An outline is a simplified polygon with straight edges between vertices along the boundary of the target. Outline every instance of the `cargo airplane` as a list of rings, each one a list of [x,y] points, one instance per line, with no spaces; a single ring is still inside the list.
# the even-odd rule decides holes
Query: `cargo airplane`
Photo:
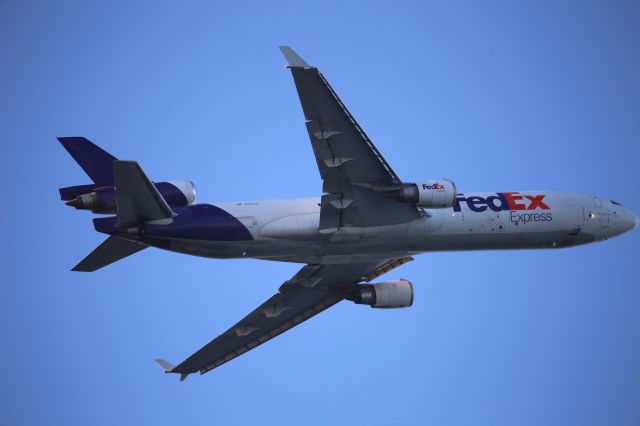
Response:
[[[308,64],[290,48],[280,47],[288,63],[306,119],[305,124],[322,181],[322,196],[312,198],[196,204],[194,185],[189,181],[151,182],[136,162],[119,160],[82,137],[60,137],[59,141],[92,180],[92,184],[60,188],[60,196],[69,206],[111,216],[93,219],[95,229],[109,237],[75,267],[73,271],[93,271],[149,247],[211,258],[246,258],[299,263],[305,265],[292,277],[283,283],[275,294],[229,329],[175,366],[164,360],[156,360],[166,372],[179,374],[181,380],[196,372],[203,374],[243,354],[344,300],[377,308],[401,308],[413,305],[414,292],[411,282],[403,279],[372,283],[377,278],[411,260],[414,255],[428,251],[553,248],[569,247],[604,240],[621,234],[638,226],[638,216],[617,202],[595,196],[553,191],[459,192],[451,180],[439,179],[413,183],[401,180],[371,141],[318,69]]]

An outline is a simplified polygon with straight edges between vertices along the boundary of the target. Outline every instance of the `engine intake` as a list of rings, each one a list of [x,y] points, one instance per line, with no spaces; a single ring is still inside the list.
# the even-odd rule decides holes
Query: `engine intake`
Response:
[[[412,284],[407,280],[402,279],[394,281],[384,282],[372,284],[358,285],[356,290],[345,297],[357,304],[363,304],[368,305],[374,308],[400,308],[413,306],[414,292]]]

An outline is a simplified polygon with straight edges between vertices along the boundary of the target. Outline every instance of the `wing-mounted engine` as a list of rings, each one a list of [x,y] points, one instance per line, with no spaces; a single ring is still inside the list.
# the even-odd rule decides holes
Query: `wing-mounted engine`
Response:
[[[103,214],[116,214],[116,194],[114,186],[104,186],[98,187],[87,185],[74,187],[64,188],[60,189],[61,198],[66,201],[67,205],[83,210],[89,210],[94,213]],[[182,207],[193,204],[196,199],[196,193],[194,184],[190,181],[171,181],[167,182],[156,182],[154,185],[170,207]]]
[[[429,180],[417,183],[406,183],[387,185],[365,185],[368,187],[380,192],[386,197],[391,198],[400,202],[413,204],[418,207],[435,209],[440,208],[451,208],[455,203],[457,191],[455,183],[447,179],[440,180]]]
[[[394,193],[394,198],[400,201],[414,204],[419,207],[432,208],[449,208],[454,205],[456,197],[456,185],[450,180],[442,179],[444,180],[432,180],[416,183],[410,183],[402,184],[402,188],[398,191]]]
[[[456,197],[456,186],[452,181],[443,179],[444,180],[431,180],[419,183],[409,184],[409,186],[404,188],[405,202],[413,203],[420,207],[433,208],[448,208],[453,207]]]
[[[358,285],[344,297],[352,301],[357,304],[363,304],[371,306],[373,308],[398,308],[409,307],[413,304],[414,292],[411,282],[400,278],[400,280],[370,284]]]

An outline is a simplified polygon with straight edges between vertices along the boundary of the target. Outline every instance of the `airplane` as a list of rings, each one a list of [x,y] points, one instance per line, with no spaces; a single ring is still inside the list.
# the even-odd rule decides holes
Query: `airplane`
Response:
[[[57,139],[92,180],[91,184],[60,188],[60,196],[70,207],[110,216],[93,219],[95,229],[109,237],[71,270],[89,273],[149,247],[210,258],[249,258],[305,264],[296,274],[280,286],[278,292],[230,328],[177,365],[157,358],[165,373],[179,373],[181,381],[194,372],[204,374],[241,355],[344,300],[377,308],[404,308],[413,305],[414,293],[412,282],[402,279],[373,283],[380,276],[412,260],[416,254],[433,251],[554,248],[570,247],[605,240],[636,228],[639,217],[613,200],[575,193],[548,191],[459,192],[451,179],[433,179],[420,182],[403,182],[383,157],[319,70],[306,62],[288,46],[280,46],[292,74],[305,117],[305,124],[322,181],[322,196],[297,199],[196,203],[195,187],[191,181],[151,182],[137,162],[119,160],[83,137],[61,137]]]

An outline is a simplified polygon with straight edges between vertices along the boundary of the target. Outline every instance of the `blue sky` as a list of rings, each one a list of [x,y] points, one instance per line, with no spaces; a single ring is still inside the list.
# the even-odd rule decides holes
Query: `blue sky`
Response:
[[[388,276],[411,279],[417,290],[412,309],[381,311],[343,303],[216,371],[181,382],[162,374],[153,358],[180,361],[270,296],[300,266],[251,260],[208,260],[150,249],[90,275],[68,271],[103,239],[93,231],[89,214],[69,209],[58,200],[57,187],[87,183],[87,179],[54,137],[84,135],[122,159],[136,159],[154,180],[190,178],[197,184],[199,201],[293,197],[319,194],[321,187],[293,83],[276,46],[289,43],[309,62],[319,67],[400,177],[406,180],[451,177],[461,191],[546,189],[582,192],[611,198],[638,212],[640,117],[640,5],[636,2],[113,2],[0,0],[0,137],[4,159],[0,177],[5,184],[0,221],[5,245],[0,316],[2,328],[0,399],[0,424],[201,424],[534,425],[636,425],[640,423],[640,291],[637,275],[639,231],[602,243],[566,250],[440,253],[425,254]]]

